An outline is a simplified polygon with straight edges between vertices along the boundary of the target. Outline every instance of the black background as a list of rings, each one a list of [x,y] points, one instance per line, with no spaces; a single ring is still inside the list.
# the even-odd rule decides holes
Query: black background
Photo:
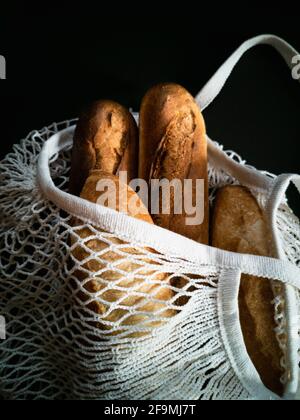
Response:
[[[263,33],[274,33],[284,38],[300,51],[300,27],[297,10],[288,12],[275,7],[250,9],[245,2],[241,11],[222,9],[216,4],[213,10],[196,9],[189,3],[163,10],[160,4],[143,5],[141,13],[134,13],[116,3],[109,10],[92,7],[85,11],[61,6],[56,9],[42,5],[42,11],[19,4],[16,10],[0,16],[0,53],[7,59],[7,80],[0,80],[0,160],[10,150],[11,146],[33,129],[39,129],[53,122],[76,117],[83,105],[94,99],[112,98],[137,111],[142,97],[148,88],[157,82],[172,81],[184,85],[194,96],[230,54],[247,38]],[[221,95],[204,113],[209,135],[240,154],[253,165],[277,174],[285,172],[300,172],[298,152],[300,141],[300,87],[298,82],[292,79],[291,73],[279,55],[269,47],[261,46],[248,53],[236,69]]]

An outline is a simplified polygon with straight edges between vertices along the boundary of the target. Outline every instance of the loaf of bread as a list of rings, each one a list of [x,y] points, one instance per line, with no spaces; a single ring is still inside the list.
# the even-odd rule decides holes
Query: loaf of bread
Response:
[[[161,211],[157,214],[151,213],[154,223],[164,228],[168,229],[204,244],[208,244],[208,184],[207,161],[207,146],[205,124],[200,110],[193,97],[182,87],[176,84],[160,84],[149,90],[143,99],[140,111],[140,143],[139,166],[139,177],[150,183],[151,179],[172,181],[176,179],[181,181],[182,185],[184,180],[192,180],[192,188],[190,193],[191,203],[195,204],[197,186],[196,180],[204,180],[204,196],[200,196],[204,217],[203,222],[190,225],[186,223],[187,217],[184,206],[181,214],[174,214],[174,189],[171,189],[170,213],[163,215]],[[184,196],[182,192],[182,204],[184,201]]]
[[[88,293],[97,293],[98,297],[88,304],[89,309],[101,316],[102,322],[97,323],[98,329],[107,330],[108,336],[122,333],[125,326],[132,326],[138,324],[142,327],[154,327],[162,324],[161,318],[167,318],[174,315],[174,311],[168,308],[166,304],[173,296],[167,280],[169,275],[160,272],[161,267],[157,265],[146,256],[146,252],[151,250],[140,250],[129,245],[122,249],[123,254],[116,251],[118,245],[126,245],[117,237],[110,237],[110,243],[116,247],[113,251],[109,244],[98,236],[87,227],[79,228],[83,224],[78,220],[73,220],[76,234],[71,238],[73,260],[79,266],[74,274],[83,285],[87,293],[79,291],[78,296],[84,303],[88,298]],[[123,184],[118,175],[120,171],[127,171],[128,182],[137,176],[138,148],[138,136],[136,124],[128,110],[111,101],[98,101],[86,110],[80,118],[75,132],[70,184],[70,191],[95,204],[100,204],[125,213],[140,220],[153,224],[151,216],[139,197],[127,184]],[[126,335],[132,337],[138,337],[145,334],[139,331]],[[96,257],[84,262],[92,253]],[[85,238],[85,249],[79,242]],[[103,269],[102,275],[93,275]],[[153,262],[152,269],[146,266]],[[116,304],[120,301],[121,308]],[[150,283],[149,278],[156,283]],[[163,281],[166,287],[161,287]],[[116,308],[111,310],[113,304]],[[130,259],[134,254],[134,260]],[[147,296],[137,295],[141,293]]]
[[[249,275],[242,275],[240,287],[239,300],[240,321],[245,342],[248,353],[261,377],[264,384],[270,389],[278,394],[282,394],[283,389],[280,380],[282,373],[280,361],[283,354],[280,348],[275,334],[274,307],[272,303],[274,297],[269,280]],[[214,208],[211,232],[212,246],[229,251],[264,256],[272,256],[272,249],[269,229],[262,212],[255,198],[248,189],[240,186],[227,186],[220,189],[217,193]]]
[[[115,102],[107,100],[101,100],[93,103],[84,110],[80,117],[75,131],[72,155],[71,170],[69,188],[70,193],[78,196],[80,193],[91,170],[98,169],[111,174],[116,175],[121,171],[128,171],[128,182],[138,176],[138,131],[136,123],[130,112],[121,105]]]
[[[76,276],[81,281],[85,281],[85,289],[92,293],[99,293],[99,298],[89,303],[89,308],[97,314],[101,315],[104,322],[98,322],[97,327],[103,330],[111,330],[118,325],[109,335],[119,334],[123,331],[122,326],[134,325],[138,324],[144,327],[150,327],[159,326],[162,322],[160,318],[167,318],[172,316],[176,313],[165,305],[173,297],[173,292],[168,286],[167,275],[159,272],[160,267],[157,266],[158,273],[145,265],[151,263],[151,259],[142,251],[129,245],[121,250],[125,255],[111,249],[108,244],[98,236],[86,241],[85,245],[91,252],[87,252],[80,244],[72,252],[73,258],[80,262],[86,259],[90,253],[95,253],[95,258],[99,253],[101,260],[94,258],[82,264],[82,269],[77,269]],[[118,211],[121,204],[124,211],[129,215],[149,223],[153,223],[151,217],[136,193],[128,186],[122,183],[118,177],[95,169],[90,174],[81,193],[81,197],[93,203],[98,203],[104,191],[97,191],[97,185],[101,180],[105,182],[110,181],[115,184],[115,191],[110,190],[112,194],[117,193],[117,200],[112,198],[111,203],[116,203],[114,210]],[[94,234],[89,228],[85,227],[76,232],[82,240]],[[134,201],[138,210],[131,214],[130,206],[125,207],[123,203],[129,203],[130,199]],[[112,304],[116,303],[122,298],[122,309],[117,307],[109,312]],[[116,246],[124,244],[120,239],[114,237],[109,240]],[[146,333],[136,332],[126,335],[130,337],[139,337]],[[91,274],[103,270],[102,274],[87,281]],[[148,297],[138,296],[137,293],[146,293]],[[81,293],[80,298],[85,301],[87,297]],[[115,270],[111,267],[107,269],[108,265],[114,263]],[[111,282],[111,286],[107,291],[102,292]],[[130,259],[131,255],[135,255],[135,259],[132,263]],[[148,281],[149,276],[156,283],[154,284]],[[110,202],[107,198],[110,193],[105,192],[105,198]],[[73,246],[79,239],[73,239]],[[163,281],[167,287],[161,287]],[[159,300],[155,303],[151,298]],[[138,306],[133,313],[132,308]],[[106,248],[108,252],[103,252]],[[87,269],[90,274],[86,274]],[[122,287],[122,291],[117,288]],[[135,277],[134,273],[138,270]],[[121,203],[119,201],[119,194]],[[148,312],[148,314],[141,313]]]

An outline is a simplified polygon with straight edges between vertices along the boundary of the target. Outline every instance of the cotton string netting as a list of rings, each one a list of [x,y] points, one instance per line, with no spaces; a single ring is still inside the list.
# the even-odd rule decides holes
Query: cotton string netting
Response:
[[[228,297],[228,306],[233,305],[232,293],[243,270],[233,263],[215,264],[209,258],[206,264],[197,263],[195,259],[147,246],[124,232],[111,232],[105,221],[97,225],[66,212],[46,198],[38,183],[37,172],[38,159],[45,141],[55,133],[74,124],[70,121],[30,133],[0,164],[1,177],[0,194],[0,313],[6,316],[7,338],[0,342],[0,394],[2,398],[23,399],[255,399],[255,387],[245,386],[237,375],[228,354],[226,335],[222,328],[223,320],[220,311],[226,312],[226,301],[221,309],[220,294]],[[277,221],[287,257],[294,265],[299,265],[300,245],[300,224],[284,200],[279,209]],[[56,187],[67,192],[70,165],[71,147],[70,141],[62,150],[54,154],[50,160],[50,173]],[[275,294],[274,303],[277,335],[285,352],[286,346],[284,303],[281,283],[273,282]],[[212,202],[217,187],[238,182],[225,172],[210,166],[209,177]],[[244,161],[233,152],[226,152],[231,159],[245,165]],[[252,189],[262,206],[265,200],[263,194]],[[263,274],[263,269],[255,268],[253,275]],[[281,275],[275,269],[274,279],[280,280]],[[72,139],[72,127],[67,135]]]

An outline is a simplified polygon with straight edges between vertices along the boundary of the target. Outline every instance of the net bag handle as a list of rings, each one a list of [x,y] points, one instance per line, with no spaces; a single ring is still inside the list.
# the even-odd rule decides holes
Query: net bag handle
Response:
[[[300,57],[300,55],[294,47],[289,44],[283,39],[271,34],[265,34],[250,39],[245,42],[230,56],[205,85],[195,99],[202,110],[208,107],[220,93],[234,69],[244,54],[257,45],[269,45],[276,49],[278,53],[282,56],[289,68],[292,69],[295,64],[294,57]],[[216,168],[220,168],[238,180],[242,184],[249,187],[255,187],[256,190],[264,192],[273,189],[274,180],[265,174],[244,165],[241,165],[232,159],[216,144],[207,136],[208,144],[208,153],[210,164]]]
[[[257,45],[268,45],[276,49],[278,53],[282,56],[289,68],[292,70],[295,64],[294,59],[295,56],[299,56],[299,54],[295,48],[281,38],[271,34],[265,34],[250,39],[245,42],[230,56],[205,85],[196,97],[196,101],[202,110],[206,109],[215,99],[219,95],[235,67],[244,55],[244,54]]]
[[[219,167],[227,172],[240,181],[243,185],[255,187],[258,190],[267,191],[271,191],[267,206],[268,218],[271,224],[274,242],[278,257],[283,261],[287,259],[281,244],[280,235],[277,227],[276,220],[279,208],[285,196],[289,183],[293,181],[300,193],[300,177],[296,175],[281,175],[274,180],[263,174],[246,167],[242,167],[236,162],[232,160],[208,138],[208,152],[210,161],[215,167]],[[249,50],[258,45],[268,45],[274,48],[282,57],[291,70],[295,64],[294,57],[300,56],[297,50],[284,40],[274,35],[268,34],[264,34],[250,39],[245,42],[231,55],[206,84],[196,97],[196,100],[202,110],[206,109],[215,99],[221,92],[231,74],[240,60]],[[295,290],[291,286],[287,284],[285,290],[285,301],[288,303],[286,313],[289,337],[298,337],[299,325],[298,317],[294,310],[298,304]],[[289,362],[290,366],[297,366],[298,358],[299,339],[295,339],[288,342],[288,346]],[[289,398],[289,395],[295,395],[298,387],[299,376],[295,369],[291,369],[291,376],[285,391],[285,397]]]
[[[74,127],[70,127],[51,136],[44,144],[39,156],[36,169],[37,181],[39,188],[45,197],[59,208],[87,223],[100,227],[104,230],[118,235],[122,240],[133,242],[138,246],[149,246],[163,253],[165,252],[184,259],[188,254],[190,260],[197,264],[209,264],[221,267],[239,268],[243,273],[278,280],[300,289],[300,269],[290,262],[268,257],[264,257],[252,255],[245,255],[221,250],[198,243],[170,231],[134,218],[106,207],[89,202],[79,197],[74,196],[58,188],[53,182],[50,171],[50,161],[53,156],[68,147],[72,145]]]
[[[279,209],[285,199],[287,190],[290,184],[293,183],[300,195],[300,176],[293,174],[282,174],[277,177],[271,195],[270,195],[266,209],[268,217],[271,227],[271,231],[273,235],[273,241],[276,254],[282,260],[288,260],[281,242],[281,238],[277,223],[277,217]],[[298,352],[300,347],[299,324],[299,316],[295,309],[299,304],[295,290],[288,283],[285,288],[286,316],[288,337],[295,337],[295,340],[288,340],[287,347],[290,360],[287,362],[292,366],[296,366],[299,362],[299,357]],[[286,393],[292,395],[300,391],[299,386],[299,371],[291,369],[290,372],[290,379],[287,388]]]

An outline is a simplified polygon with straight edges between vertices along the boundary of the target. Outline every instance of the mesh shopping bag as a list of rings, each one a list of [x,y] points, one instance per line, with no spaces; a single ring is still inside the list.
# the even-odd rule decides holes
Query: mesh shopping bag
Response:
[[[238,184],[247,186],[257,199],[272,228],[272,237],[278,258],[237,254],[199,244],[174,233],[71,195],[67,191],[72,143],[76,121],[67,121],[29,134],[0,164],[1,175],[0,196],[0,313],[6,319],[6,339],[0,341],[0,396],[5,399],[272,399],[280,398],[265,387],[247,352],[239,319],[238,296],[241,274],[247,274],[268,279],[273,285],[276,332],[282,351],[284,398],[297,398],[299,376],[300,284],[300,222],[286,203],[285,192],[291,180],[300,190],[300,177],[293,175],[274,176],[250,167],[234,152],[226,152],[219,144],[208,139],[210,200],[214,200],[215,190],[223,185]],[[262,36],[247,42],[228,60],[205,87],[197,98],[203,110],[220,91],[235,64],[246,50],[259,43],[267,43],[276,47],[289,63],[294,50],[281,39],[271,36]]]

